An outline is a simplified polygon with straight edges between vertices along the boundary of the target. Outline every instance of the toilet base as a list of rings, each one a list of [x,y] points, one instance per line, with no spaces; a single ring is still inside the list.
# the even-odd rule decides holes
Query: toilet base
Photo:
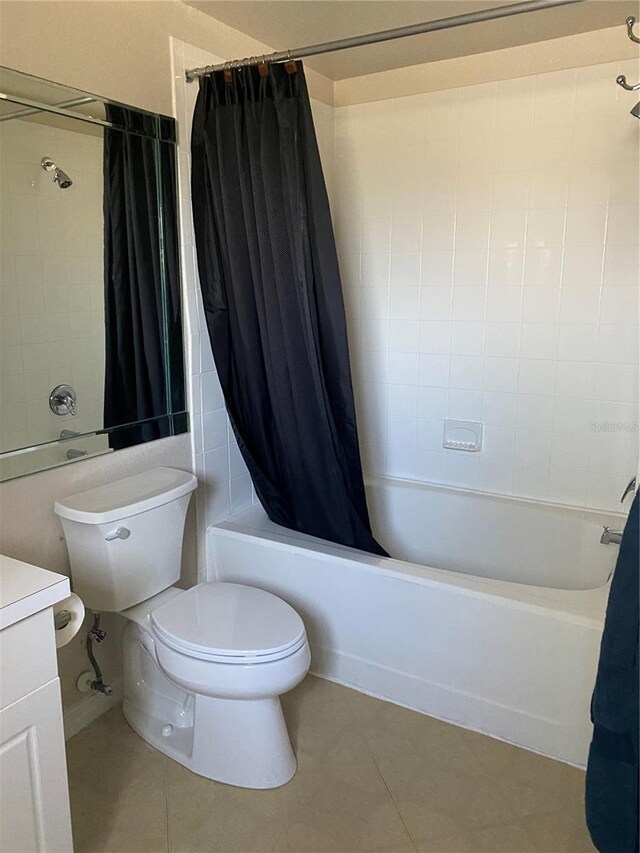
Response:
[[[192,758],[189,766],[197,773],[234,786],[261,789],[275,788],[287,784],[295,774],[297,767],[278,698],[255,700],[229,700],[197,695],[195,703],[195,720]]]
[[[297,767],[278,697],[232,700],[211,697],[184,691],[167,678],[158,665],[148,635],[139,626],[129,623],[123,632],[125,691],[123,713],[130,726],[150,745],[197,774],[213,780],[240,787],[259,789],[275,788],[286,784],[295,774]]]
[[[130,726],[149,744],[198,775],[233,786],[257,789],[267,789],[279,787],[290,781],[295,774],[297,767],[278,698],[252,701],[215,699],[209,697],[195,696],[195,724],[188,728],[177,728],[128,701],[123,701],[123,713]]]

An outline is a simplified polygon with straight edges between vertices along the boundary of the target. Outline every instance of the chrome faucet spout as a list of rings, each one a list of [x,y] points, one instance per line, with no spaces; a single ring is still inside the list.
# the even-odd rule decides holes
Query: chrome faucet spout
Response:
[[[622,540],[622,531],[611,530],[606,524],[603,528],[603,532],[599,543],[606,545],[610,544],[614,544],[619,545]]]

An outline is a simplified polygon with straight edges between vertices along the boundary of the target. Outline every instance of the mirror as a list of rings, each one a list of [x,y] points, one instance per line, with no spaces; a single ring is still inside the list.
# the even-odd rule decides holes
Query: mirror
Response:
[[[0,481],[188,430],[185,400],[177,226],[175,119],[129,107],[0,67]]]

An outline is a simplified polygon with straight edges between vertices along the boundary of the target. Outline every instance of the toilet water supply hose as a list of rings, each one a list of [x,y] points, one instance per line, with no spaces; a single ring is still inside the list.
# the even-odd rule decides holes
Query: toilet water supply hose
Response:
[[[91,682],[91,688],[96,691],[108,695],[112,695],[112,687],[104,682],[102,672],[93,652],[93,642],[101,643],[106,638],[106,632],[100,628],[100,612],[93,612],[93,624],[88,633],[86,642],[87,654],[95,674],[95,680]]]

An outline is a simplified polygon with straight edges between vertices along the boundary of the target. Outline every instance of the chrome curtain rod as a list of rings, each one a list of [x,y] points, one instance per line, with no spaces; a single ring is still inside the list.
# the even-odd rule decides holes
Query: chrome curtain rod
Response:
[[[407,37],[516,15],[581,2],[585,0],[528,0],[528,1],[485,10],[386,30],[284,51],[279,51],[266,55],[249,57],[219,64],[190,69],[185,72],[186,82],[192,82],[196,79],[214,72],[243,66],[282,62]]]

